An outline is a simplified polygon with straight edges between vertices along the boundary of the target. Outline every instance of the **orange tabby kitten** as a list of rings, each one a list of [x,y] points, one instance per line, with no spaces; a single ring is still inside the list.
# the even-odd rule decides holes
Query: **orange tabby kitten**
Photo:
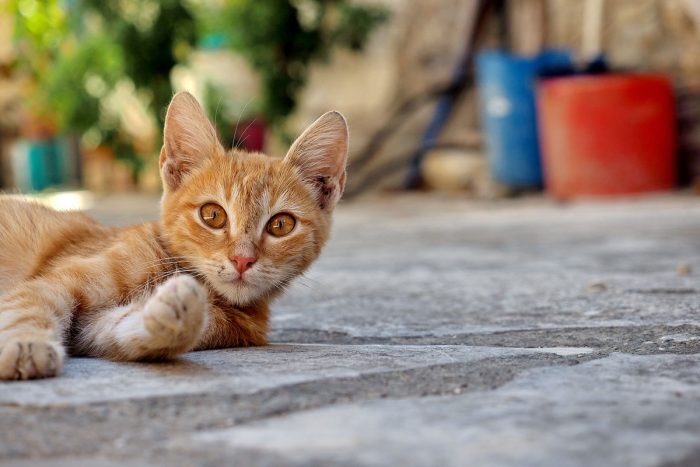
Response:
[[[120,229],[102,226],[83,214],[57,212],[35,204],[0,196],[0,379],[25,379],[55,376],[61,372],[65,344],[73,354],[98,356],[118,360],[166,359],[190,350],[265,344],[269,313],[268,302],[316,259],[329,234],[331,213],[344,188],[348,138],[347,125],[342,115],[332,111],[319,118],[296,140],[283,160],[235,150],[226,153],[198,102],[187,92],[175,95],[167,112],[160,165],[164,188],[161,220]]]

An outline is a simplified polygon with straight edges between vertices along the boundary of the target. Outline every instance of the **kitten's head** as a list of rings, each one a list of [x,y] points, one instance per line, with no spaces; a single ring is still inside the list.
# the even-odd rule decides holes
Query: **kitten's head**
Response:
[[[179,93],[172,99],[166,118],[160,164],[164,188],[162,215],[166,240],[172,253],[223,297],[234,304],[245,305],[272,297],[315,260],[328,237],[332,212],[344,189],[348,141],[348,129],[344,117],[337,112],[326,113],[307,128],[291,147],[283,160],[236,150],[227,151],[221,146],[214,129],[195,98],[187,93]]]

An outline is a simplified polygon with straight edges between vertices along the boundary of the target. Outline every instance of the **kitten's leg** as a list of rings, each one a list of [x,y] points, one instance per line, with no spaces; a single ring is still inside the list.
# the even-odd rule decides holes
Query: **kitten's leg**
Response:
[[[62,344],[63,336],[70,323],[70,312],[73,302],[71,295],[59,284],[43,279],[30,280],[0,297],[0,380],[15,379],[30,379],[55,376],[61,372],[64,352]]]
[[[201,336],[207,320],[207,295],[204,287],[191,276],[180,275],[171,278],[159,286],[151,296],[128,305],[99,312],[84,323],[79,323],[80,330],[75,342],[76,350],[80,353],[127,361],[170,358],[193,349]]]

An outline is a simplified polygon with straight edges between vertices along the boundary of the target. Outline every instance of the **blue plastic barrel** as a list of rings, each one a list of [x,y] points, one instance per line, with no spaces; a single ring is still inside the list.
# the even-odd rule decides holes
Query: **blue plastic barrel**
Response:
[[[541,187],[543,182],[537,127],[535,96],[535,88],[538,75],[560,69],[572,68],[571,53],[561,50],[548,50],[531,57],[516,56],[502,51],[483,51],[477,56],[476,69],[482,127],[485,131],[485,136],[490,168],[494,179],[506,185],[516,188]]]

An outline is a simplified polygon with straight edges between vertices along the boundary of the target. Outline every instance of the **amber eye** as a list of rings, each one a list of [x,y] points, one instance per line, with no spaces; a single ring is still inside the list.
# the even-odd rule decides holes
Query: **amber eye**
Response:
[[[208,203],[201,206],[200,211],[200,216],[203,222],[212,228],[217,229],[223,228],[226,223],[227,217],[225,210],[217,204],[213,203]]]
[[[296,222],[294,218],[289,214],[284,213],[280,213],[272,217],[268,222],[266,228],[267,232],[271,235],[276,237],[280,237],[284,236],[288,234],[292,231],[295,226]]]

